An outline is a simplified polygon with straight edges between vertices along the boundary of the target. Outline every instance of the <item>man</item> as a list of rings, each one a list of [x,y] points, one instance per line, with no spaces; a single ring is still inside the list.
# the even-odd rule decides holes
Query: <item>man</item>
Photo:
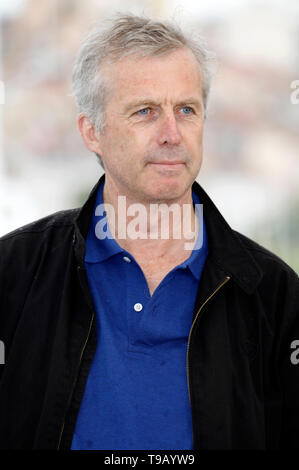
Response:
[[[73,73],[74,92],[79,106],[78,127],[86,147],[99,157],[105,172],[80,210],[61,211],[17,230],[0,239],[1,339],[5,345],[6,360],[1,372],[0,393],[0,440],[2,448],[59,449],[276,449],[299,447],[299,367],[297,357],[299,333],[299,280],[295,272],[275,255],[229,227],[207,194],[195,181],[202,163],[202,138],[209,86],[209,55],[201,42],[183,33],[177,26],[131,15],[117,15],[105,29],[96,26],[82,44]],[[166,232],[162,226],[163,217],[171,206],[174,210]],[[138,211],[138,225],[133,217]]]

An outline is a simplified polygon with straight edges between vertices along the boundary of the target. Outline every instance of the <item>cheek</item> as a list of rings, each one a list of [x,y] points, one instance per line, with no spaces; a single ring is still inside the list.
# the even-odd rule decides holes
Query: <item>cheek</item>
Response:
[[[128,154],[128,148],[130,141],[128,138],[128,134],[119,126],[115,126],[113,129],[113,132],[110,132],[105,135],[104,145],[104,149],[107,156],[112,160],[122,160],[124,154]]]
[[[123,153],[125,153],[126,146],[124,142],[121,142],[120,145],[120,151]]]
[[[105,153],[113,166],[116,167],[122,167],[122,171],[133,171],[141,165],[142,166],[146,154],[153,144],[149,129],[145,129],[140,126],[120,125],[114,125],[115,126],[111,126],[105,137],[104,144]]]
[[[134,145],[135,139],[134,133],[128,128],[126,127],[116,127],[114,134],[115,143],[119,148],[122,152],[125,152]]]
[[[121,146],[122,151],[127,154],[130,161],[137,163],[143,159],[147,151],[150,147],[150,140],[148,132],[143,132],[142,129],[132,129],[128,128],[126,132],[122,137]]]

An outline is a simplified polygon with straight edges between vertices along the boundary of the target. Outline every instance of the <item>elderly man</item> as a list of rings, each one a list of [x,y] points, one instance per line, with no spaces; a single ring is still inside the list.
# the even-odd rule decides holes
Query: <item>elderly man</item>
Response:
[[[21,228],[0,239],[0,311],[0,337],[5,345],[5,364],[1,366],[0,399],[0,440],[2,448],[61,449],[264,449],[299,448],[299,282],[297,274],[279,258],[251,240],[230,228],[204,190],[195,181],[202,163],[202,140],[210,77],[209,55],[202,42],[183,32],[175,25],[132,15],[116,15],[105,28],[96,26],[85,39],[79,52],[73,74],[74,94],[79,105],[78,127],[86,147],[97,155],[105,171],[82,208],[59,212]]]

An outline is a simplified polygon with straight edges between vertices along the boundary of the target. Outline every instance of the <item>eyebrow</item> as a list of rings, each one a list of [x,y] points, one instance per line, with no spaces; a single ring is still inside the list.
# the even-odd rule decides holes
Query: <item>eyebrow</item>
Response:
[[[143,100],[133,101],[126,104],[124,111],[125,113],[135,108],[146,105],[147,106],[160,106],[160,103],[156,102],[151,99],[141,99]],[[179,101],[176,105],[176,106],[189,105],[194,105],[200,108],[202,103],[195,98],[191,97],[184,100]]]

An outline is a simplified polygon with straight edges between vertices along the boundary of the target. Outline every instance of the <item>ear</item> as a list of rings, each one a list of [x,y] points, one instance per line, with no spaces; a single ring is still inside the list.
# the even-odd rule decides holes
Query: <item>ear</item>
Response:
[[[101,152],[100,141],[99,136],[95,129],[95,127],[84,114],[79,114],[77,123],[78,127],[78,129],[84,142],[86,147],[92,152],[96,153],[101,154]]]

